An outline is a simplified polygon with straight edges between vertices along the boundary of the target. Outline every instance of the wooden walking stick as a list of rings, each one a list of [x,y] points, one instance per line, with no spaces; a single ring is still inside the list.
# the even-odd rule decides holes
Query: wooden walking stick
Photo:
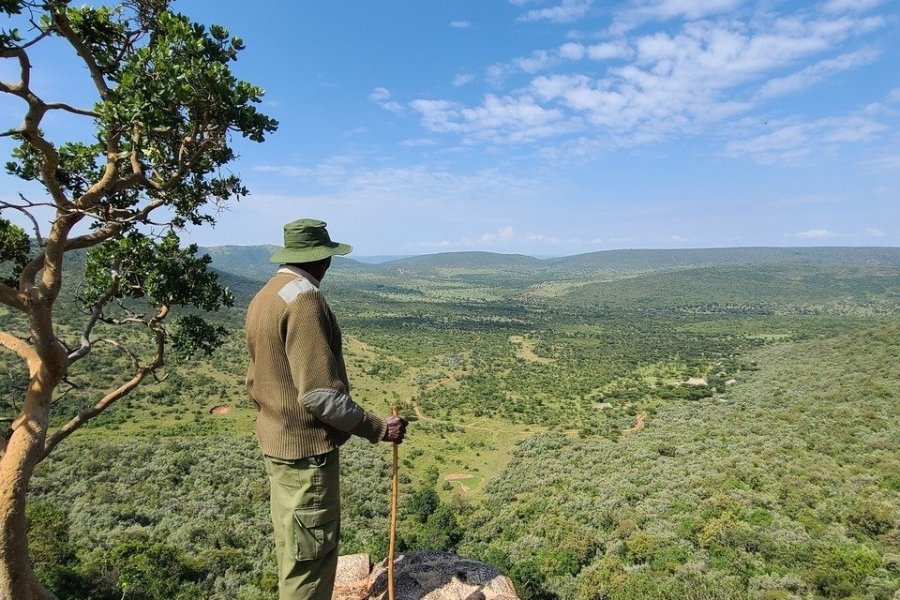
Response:
[[[392,446],[392,474],[391,497],[391,507],[388,562],[387,568],[388,572],[388,600],[394,600],[395,596],[394,564],[395,556],[396,534],[398,506],[399,487],[398,468],[398,443],[394,442]],[[392,406],[392,416],[399,416],[399,409],[397,405]]]

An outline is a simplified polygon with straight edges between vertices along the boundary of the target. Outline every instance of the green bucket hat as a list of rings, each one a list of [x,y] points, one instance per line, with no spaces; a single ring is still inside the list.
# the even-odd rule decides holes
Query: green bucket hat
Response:
[[[330,238],[326,228],[326,223],[320,220],[312,219],[300,219],[289,223],[284,226],[284,248],[277,250],[270,258],[271,263],[304,263],[318,261],[334,255],[346,255],[353,249],[350,245],[334,242]]]

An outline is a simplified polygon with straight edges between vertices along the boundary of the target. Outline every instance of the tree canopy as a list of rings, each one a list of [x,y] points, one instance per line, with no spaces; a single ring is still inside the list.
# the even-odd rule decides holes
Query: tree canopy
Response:
[[[211,225],[222,206],[249,194],[239,177],[225,167],[237,157],[232,144],[238,136],[260,143],[278,124],[257,109],[264,90],[235,77],[230,68],[245,44],[219,25],[204,26],[170,10],[166,0],[128,0],[113,6],[72,6],[67,0],[1,0],[0,5],[4,26],[0,28],[0,57],[17,63],[18,79],[0,82],[0,91],[24,102],[20,122],[0,126],[0,135],[16,141],[5,171],[23,181],[18,200],[0,199],[0,300],[14,315],[0,332],[0,345],[18,355],[28,366],[28,385],[18,414],[0,445],[0,505],[4,516],[0,531],[0,598],[48,597],[34,579],[27,561],[24,510],[27,484],[34,467],[63,439],[163,367],[168,344],[183,352],[211,351],[219,344],[222,330],[206,322],[201,313],[232,303],[231,295],[207,268],[210,258],[197,255],[195,246],[182,246],[178,234],[187,226]],[[71,375],[74,366],[102,342],[128,357],[133,367],[116,386],[53,431],[50,424],[56,389]],[[83,64],[84,86],[96,99],[89,107],[67,99],[43,97],[33,84],[32,51],[47,43],[62,43]],[[84,325],[77,333],[59,328],[56,303],[63,285],[64,264],[84,266],[76,296]],[[91,130],[84,139],[59,140],[49,134],[44,120],[51,115],[85,123],[70,130]],[[109,333],[121,328],[145,331],[150,347],[134,346],[134,337]],[[182,310],[170,324],[170,314],[175,307],[194,307],[200,310]],[[87,252],[73,263],[72,253]]]

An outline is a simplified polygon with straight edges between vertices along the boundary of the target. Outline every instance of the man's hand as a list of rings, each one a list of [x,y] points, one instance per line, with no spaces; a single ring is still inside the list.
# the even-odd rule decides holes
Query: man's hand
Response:
[[[405,435],[408,422],[400,416],[387,416],[386,418],[387,428],[382,439],[387,442],[402,443]]]

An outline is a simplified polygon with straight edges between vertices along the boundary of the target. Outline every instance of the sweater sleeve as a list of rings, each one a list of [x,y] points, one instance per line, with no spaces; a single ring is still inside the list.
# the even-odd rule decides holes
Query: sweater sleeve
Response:
[[[331,347],[333,333],[328,311],[317,291],[300,294],[289,303],[283,316],[282,329],[291,376],[298,393],[298,401],[319,420],[339,430],[365,438],[374,443],[382,438],[387,426],[384,420],[366,411],[352,399],[341,377],[343,366],[340,358]]]

